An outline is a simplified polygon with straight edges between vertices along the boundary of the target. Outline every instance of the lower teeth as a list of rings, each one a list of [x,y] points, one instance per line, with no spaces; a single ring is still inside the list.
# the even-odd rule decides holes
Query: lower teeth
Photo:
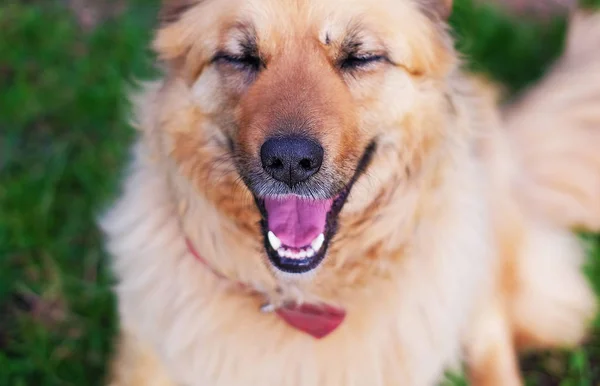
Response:
[[[301,260],[307,258],[313,257],[315,255],[315,251],[310,247],[297,251],[289,250],[288,249],[280,248],[276,251],[281,258],[282,257]]]
[[[320,251],[325,241],[325,237],[323,233],[319,234],[311,243],[311,244],[301,249],[295,248],[291,249],[284,247],[282,243],[278,237],[270,230],[267,235],[267,239],[272,249],[274,249],[280,257],[292,259],[303,260],[307,258],[311,258]]]

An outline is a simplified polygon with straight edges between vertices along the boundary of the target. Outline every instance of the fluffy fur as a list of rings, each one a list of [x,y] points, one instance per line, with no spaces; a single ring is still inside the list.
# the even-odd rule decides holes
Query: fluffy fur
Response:
[[[409,0],[301,2],[292,0],[200,1],[167,1],[154,45],[166,68],[164,79],[147,85],[134,100],[139,136],[121,197],[101,221],[114,259],[122,331],[110,385],[431,385],[440,380],[444,371],[466,362],[473,385],[520,385],[516,354],[519,349],[570,346],[580,342],[595,311],[595,299],[580,269],[585,252],[570,228],[599,229],[600,218],[600,87],[600,50],[600,16],[579,14],[574,18],[565,55],[545,79],[518,102],[500,111],[495,88],[483,80],[461,73],[442,19],[448,4],[426,8]],[[258,225],[260,215],[240,174],[252,166],[252,154],[278,117],[307,113],[327,152],[325,171],[330,181],[346,181],[364,144],[376,137],[377,151],[365,174],[358,180],[340,216],[340,228],[322,265],[309,278],[279,274],[267,262]],[[292,329],[275,315],[258,311],[265,301],[276,305],[287,301],[324,302],[345,308],[348,316],[340,328],[321,341]],[[329,66],[347,32],[346,25],[360,18],[361,44],[385,47],[395,65],[383,64],[362,73],[343,75]],[[235,46],[240,32],[228,29],[241,23],[254,34],[270,65],[254,80],[215,63],[210,57],[218,48]],[[195,259],[185,244],[188,237],[211,267],[229,278],[223,281]]]

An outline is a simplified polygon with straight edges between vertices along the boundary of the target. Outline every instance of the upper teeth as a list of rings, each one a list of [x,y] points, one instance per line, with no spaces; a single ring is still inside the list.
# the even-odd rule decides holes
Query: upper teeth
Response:
[[[314,256],[322,247],[325,239],[324,234],[320,234],[311,242],[310,246],[300,249],[295,248],[291,249],[283,247],[281,240],[270,230],[267,235],[269,243],[274,250],[277,251],[278,255],[282,257],[297,259],[301,259],[310,258]]]

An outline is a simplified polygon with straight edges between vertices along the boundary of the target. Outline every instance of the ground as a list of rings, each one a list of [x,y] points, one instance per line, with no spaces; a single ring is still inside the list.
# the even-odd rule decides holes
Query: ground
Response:
[[[57,0],[5,0],[0,7],[0,367],[0,385],[101,385],[106,372],[107,358],[114,347],[115,321],[115,298],[111,292],[112,278],[95,220],[118,191],[117,185],[133,134],[127,123],[128,108],[123,95],[139,79],[148,79],[153,73],[151,52],[147,49],[156,10],[156,2],[151,0],[109,1],[94,3],[104,5],[87,13],[84,0],[61,1]],[[560,51],[565,31],[564,17],[546,17],[536,22],[508,16],[489,5],[474,7],[471,0],[457,0],[451,21],[461,50],[473,69],[488,72],[515,93],[539,77]],[[600,381],[600,325],[600,321],[586,346],[574,352],[553,352],[523,358],[522,364],[531,385],[597,385]],[[600,295],[600,237],[582,234],[590,245],[588,275]],[[449,384],[462,384],[460,377],[453,377]]]

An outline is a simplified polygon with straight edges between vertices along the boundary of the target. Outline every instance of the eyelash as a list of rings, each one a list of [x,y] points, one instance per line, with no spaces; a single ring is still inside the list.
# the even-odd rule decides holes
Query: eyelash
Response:
[[[250,54],[238,55],[233,55],[222,53],[220,53],[214,56],[213,62],[220,62],[228,64],[242,70],[250,70],[256,72],[260,70],[264,66],[261,60],[257,57]]]
[[[350,70],[359,69],[367,66],[374,63],[385,61],[388,59],[383,55],[368,54],[366,55],[356,55],[350,54],[342,60],[339,66],[343,70]]]

